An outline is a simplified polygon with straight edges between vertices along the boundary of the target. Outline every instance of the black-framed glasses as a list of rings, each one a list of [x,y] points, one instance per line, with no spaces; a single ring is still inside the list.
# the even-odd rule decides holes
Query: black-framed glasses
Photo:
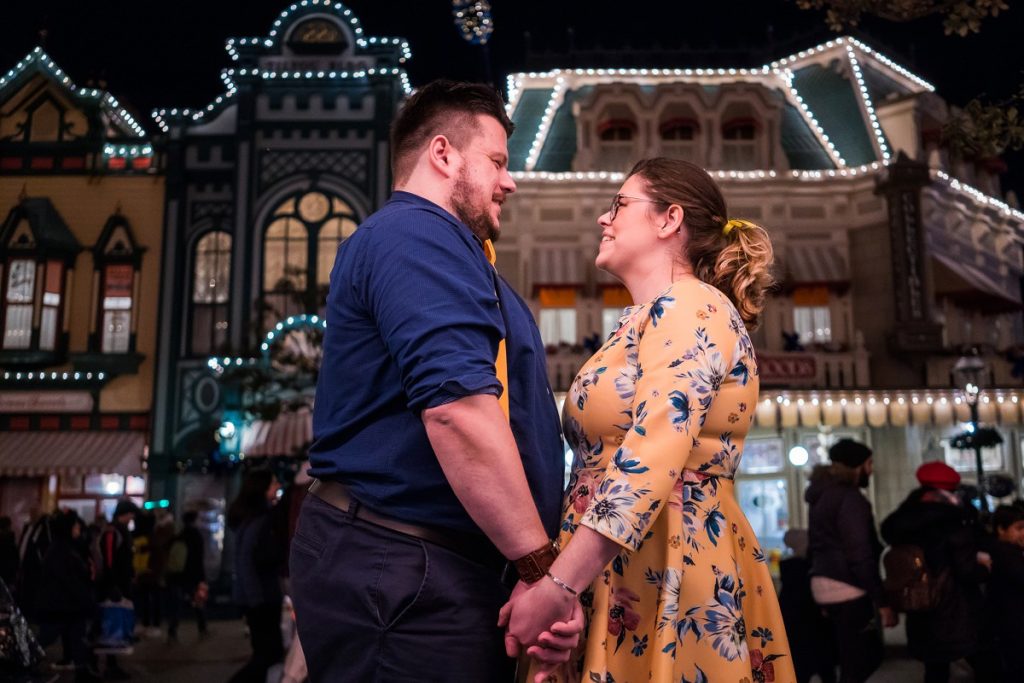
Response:
[[[619,209],[622,205],[622,199],[628,199],[636,202],[660,204],[665,205],[664,201],[626,195],[620,194],[616,194],[613,198],[608,212],[610,221],[614,221],[617,215]]]

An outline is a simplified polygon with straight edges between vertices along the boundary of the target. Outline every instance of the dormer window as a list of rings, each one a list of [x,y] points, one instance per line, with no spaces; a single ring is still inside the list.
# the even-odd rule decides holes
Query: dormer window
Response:
[[[758,167],[757,139],[758,127],[757,123],[754,119],[746,118],[727,120],[722,127],[722,160],[725,169],[734,170],[752,170]]]
[[[625,118],[607,118],[597,127],[598,139],[598,167],[607,170],[621,170],[632,161],[635,155],[634,146],[638,131],[635,121]]]
[[[695,120],[687,118],[673,118],[665,121],[659,126],[660,138],[662,142],[662,152],[665,156],[695,162],[697,161],[698,152],[697,139],[699,127]]]
[[[57,361],[52,356],[66,349],[67,335],[65,291],[68,275],[80,247],[49,199],[25,197],[13,208],[0,228],[0,268],[3,274],[0,280],[0,323],[3,327],[3,336],[0,342],[0,352],[16,352],[14,356],[4,358],[5,362],[38,364]]]
[[[118,212],[108,219],[94,250],[94,260],[99,278],[100,289],[97,295],[97,333],[91,336],[90,347],[104,354],[126,354],[135,352],[137,320],[137,289],[142,257],[145,250],[136,243],[129,222]]]

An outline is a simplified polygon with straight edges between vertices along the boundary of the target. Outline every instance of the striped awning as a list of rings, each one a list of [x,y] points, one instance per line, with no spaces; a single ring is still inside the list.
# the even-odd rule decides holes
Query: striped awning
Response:
[[[936,266],[934,271],[935,291],[938,296],[947,296],[965,305],[988,311],[1012,311],[1022,308],[1022,303],[1019,279],[1015,275],[1004,278],[986,271],[962,258],[958,259],[937,251],[931,254]]]
[[[9,476],[80,475],[104,473],[139,476],[143,474],[142,464],[146,446],[146,432],[126,431],[26,431],[0,433],[0,475]]]
[[[786,282],[793,284],[835,284],[848,283],[850,278],[847,258],[841,247],[833,243],[820,243],[790,242],[785,247],[781,262]]]
[[[245,457],[302,456],[312,441],[312,412],[308,407],[294,411],[282,412],[275,420],[256,420],[246,426],[243,432],[241,450]]]

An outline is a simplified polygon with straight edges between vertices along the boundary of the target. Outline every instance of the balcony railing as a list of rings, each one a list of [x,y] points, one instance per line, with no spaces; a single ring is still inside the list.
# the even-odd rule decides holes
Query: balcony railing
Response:
[[[822,352],[758,353],[761,386],[820,388],[820,389],[867,387],[870,383],[869,362],[868,353],[862,349],[850,352]],[[590,353],[573,351],[570,347],[547,354],[548,377],[554,391],[567,391],[580,367],[589,357]]]

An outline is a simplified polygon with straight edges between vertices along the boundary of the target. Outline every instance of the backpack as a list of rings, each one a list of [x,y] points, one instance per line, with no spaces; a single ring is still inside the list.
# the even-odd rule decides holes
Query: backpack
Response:
[[[169,548],[166,566],[166,569],[169,574],[180,574],[184,572],[188,557],[188,549],[187,545],[182,537],[179,536],[174,539]]]
[[[150,540],[147,536],[138,536],[133,541],[133,568],[136,577],[151,573],[151,563]]]
[[[900,612],[910,612],[927,611],[936,607],[940,596],[940,586],[943,576],[929,572],[924,551],[920,546],[909,544],[899,544],[891,546],[883,559],[886,574],[884,586],[889,606]]]

